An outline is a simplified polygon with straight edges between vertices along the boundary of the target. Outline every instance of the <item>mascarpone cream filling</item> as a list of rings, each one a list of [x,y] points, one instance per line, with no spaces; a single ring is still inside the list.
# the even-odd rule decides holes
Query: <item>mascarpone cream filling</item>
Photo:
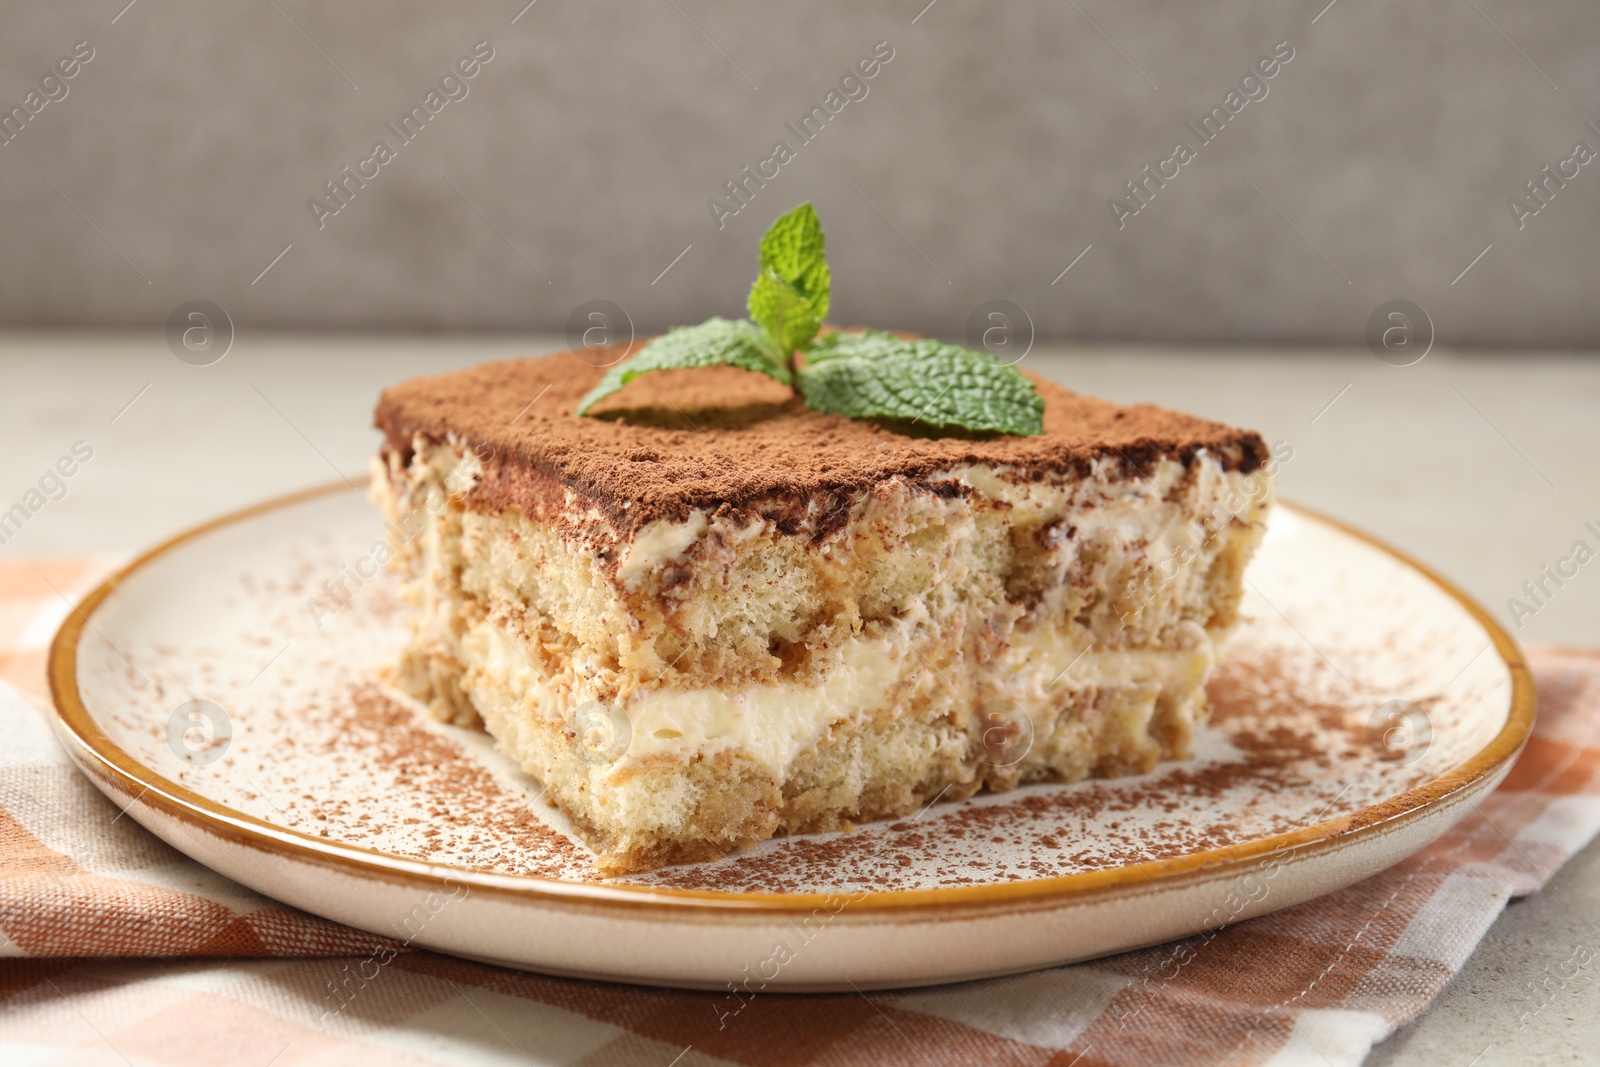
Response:
[[[1184,648],[1165,650],[1098,649],[1067,645],[1047,634],[1021,635],[989,669],[965,669],[956,680],[926,664],[925,653],[912,649],[909,626],[883,636],[857,638],[844,647],[842,659],[818,685],[789,682],[746,685],[738,688],[636,689],[618,705],[600,705],[574,675],[551,680],[540,673],[486,622],[470,629],[463,643],[489,681],[523,697],[547,722],[569,722],[565,709],[591,709],[576,716],[580,730],[598,732],[584,741],[603,754],[609,772],[621,772],[643,760],[664,757],[684,761],[734,747],[782,775],[835,726],[849,728],[885,709],[899,688],[927,683],[956,688],[972,699],[983,694],[985,714],[1029,719],[1029,728],[1068,691],[1082,687],[1148,684],[1182,697],[1205,684],[1223,637],[1189,623]]]

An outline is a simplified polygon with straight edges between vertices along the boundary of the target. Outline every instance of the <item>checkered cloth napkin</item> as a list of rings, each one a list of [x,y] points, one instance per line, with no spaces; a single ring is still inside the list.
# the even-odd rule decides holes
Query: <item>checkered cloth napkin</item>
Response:
[[[159,1064],[363,1062],[379,1054],[393,1065],[449,1062],[630,1063],[678,1067],[701,1063],[1115,1064],[1360,1063],[1373,1044],[1421,1012],[1459,969],[1510,898],[1534,892],[1600,829],[1600,654],[1543,648],[1531,656],[1542,699],[1537,731],[1507,782],[1451,833],[1409,860],[1356,886],[1302,905],[1170,945],[1017,977],[904,993],[758,997],[722,1026],[719,996],[539,977],[400,948],[265,899],[184,858],[125,817],[74,771],[44,725],[44,647],[69,604],[110,566],[110,559],[0,561],[0,958],[0,1022],[0,1062],[97,1060]]]

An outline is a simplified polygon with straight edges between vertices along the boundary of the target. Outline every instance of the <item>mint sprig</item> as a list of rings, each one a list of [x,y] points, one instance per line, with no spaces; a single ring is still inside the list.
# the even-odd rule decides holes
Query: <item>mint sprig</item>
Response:
[[[825,238],[814,209],[808,201],[777,219],[761,240],[759,272],[746,301],[752,320],[711,319],[696,326],[677,327],[649,343],[634,357],[610,369],[598,385],[579,402],[578,416],[640,375],[658,370],[726,365],[762,373],[797,387],[806,404],[815,410],[857,418],[875,418],[972,431],[1027,435],[1043,433],[1043,402],[1032,382],[1013,367],[1004,365],[977,351],[933,340],[905,340],[880,331],[829,332],[817,338],[831,301],[831,276],[825,256]],[[796,371],[795,354],[805,353],[804,363]]]
[[[794,286],[773,272],[763,271],[753,284],[748,299],[748,307],[752,318],[765,332],[779,351],[787,353],[804,350],[816,335],[821,325],[821,317],[815,313],[814,308]]]
[[[904,340],[882,331],[830,332],[814,344],[797,379],[807,404],[815,410],[857,418],[881,418],[975,431],[1027,435],[1042,433],[1043,400],[1030,380],[1012,368],[974,350],[930,339]]]
[[[582,415],[599,400],[621,389],[638,376],[655,370],[690,368],[717,365],[729,365],[765,374],[788,386],[793,380],[789,359],[764,331],[748,320],[731,320],[715,317],[698,325],[677,327],[646,345],[637,355],[611,368],[597,385],[580,401],[577,414]]]
[[[828,312],[832,282],[825,256],[825,238],[813,206],[808,201],[776,220],[763,237],[760,248],[759,274],[746,301],[752,318],[764,328],[782,351],[789,352],[805,350],[815,337]]]

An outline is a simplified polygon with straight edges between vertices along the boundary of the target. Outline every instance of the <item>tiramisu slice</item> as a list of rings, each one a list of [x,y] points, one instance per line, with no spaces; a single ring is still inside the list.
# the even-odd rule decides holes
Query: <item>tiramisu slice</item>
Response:
[[[504,751],[538,779],[613,874],[720,856],[777,834],[832,830],[1022,783],[1147,772],[1162,758],[1184,756],[1206,707],[1204,682],[1237,615],[1244,567],[1262,533],[1271,495],[1268,451],[1258,435],[1146,405],[1122,407],[1043,384],[1043,433],[1029,436],[959,435],[814,411],[777,379],[730,366],[655,371],[573,415],[603,375],[592,352],[485,365],[388,389],[376,412],[386,442],[374,469],[374,492],[389,520],[415,615],[415,634],[399,669],[400,684],[449,722],[484,725]]]

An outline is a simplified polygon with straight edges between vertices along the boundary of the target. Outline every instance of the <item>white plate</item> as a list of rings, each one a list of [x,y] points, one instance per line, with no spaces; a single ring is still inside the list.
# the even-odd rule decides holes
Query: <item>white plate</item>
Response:
[[[1533,725],[1533,684],[1512,639],[1449,584],[1373,541],[1301,509],[1281,505],[1247,580],[1247,616],[1211,686],[1214,711],[1194,758],[1139,778],[1031,788],[929,808],[915,817],[837,834],[780,839],[722,861],[603,881],[533,783],[477,733],[438,725],[373,680],[396,657],[408,624],[393,576],[370,565],[381,522],[362,494],[338,485],[271,502],[186,533],[148,553],[95,591],[57,634],[49,662],[60,736],[84,773],[130,815],[176,848],[244,885],[325,917],[432,949],[547,972],[672,986],[804,990],[912,986],[1017,972],[1149,945],[1292,905],[1374,874],[1436,839],[1503,778]]]

